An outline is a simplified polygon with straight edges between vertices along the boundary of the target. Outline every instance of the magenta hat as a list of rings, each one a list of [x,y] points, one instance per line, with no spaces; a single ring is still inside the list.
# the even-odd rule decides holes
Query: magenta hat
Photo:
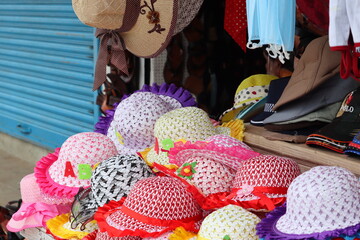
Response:
[[[102,134],[93,132],[82,132],[74,135],[68,138],[63,144],[60,150],[58,159],[43,158],[37,162],[34,170],[37,181],[42,191],[50,195],[54,195],[60,197],[65,197],[71,199],[74,197],[81,187],[85,188],[90,186],[90,180],[92,173],[92,169],[95,164],[103,161],[117,154],[116,148],[110,138]]]
[[[167,84],[165,83],[160,86],[156,84],[152,86],[144,85],[143,88],[130,95],[124,97],[121,102],[115,105],[113,110],[106,111],[106,117],[101,117],[99,121],[95,126],[96,130],[95,131],[109,136],[117,147],[118,153],[123,154],[134,154],[154,144],[154,126],[157,119],[165,113],[178,108],[197,105],[195,99],[190,92],[182,88],[177,87],[173,84]]]
[[[61,205],[49,204],[45,203],[43,198],[39,187],[36,181],[34,174],[31,174],[24,176],[20,183],[20,187],[22,202],[20,209],[15,213],[12,216],[10,220],[7,225],[7,229],[12,232],[18,232],[27,228],[42,227],[46,226],[46,221],[58,215],[70,211],[70,205]]]

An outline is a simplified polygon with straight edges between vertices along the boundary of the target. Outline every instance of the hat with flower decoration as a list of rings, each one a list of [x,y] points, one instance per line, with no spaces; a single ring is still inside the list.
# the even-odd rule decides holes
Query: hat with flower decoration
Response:
[[[42,191],[50,195],[72,199],[77,193],[80,187],[89,187],[93,167],[96,163],[101,162],[117,154],[116,148],[110,138],[102,134],[93,132],[82,132],[69,137],[63,144],[59,152],[59,156],[57,159],[53,158],[43,158],[37,162],[34,171],[37,183],[38,183]]]
[[[168,151],[174,146],[174,142],[180,140],[193,141],[191,142],[199,141],[203,141],[209,137],[220,134],[233,135],[242,139],[242,135],[244,128],[243,122],[240,120],[233,121],[230,125],[214,127],[207,113],[202,109],[195,107],[186,107],[184,108],[176,109],[169,112],[160,117],[156,122],[154,128],[155,144],[146,155],[145,159],[150,166],[155,162],[162,165],[169,165]]]
[[[21,196],[22,202],[20,207],[12,216],[10,220],[7,225],[7,229],[12,232],[18,232],[24,229],[28,228],[41,227],[45,227],[46,221],[60,214],[67,213],[70,209],[70,204],[48,204],[44,202],[41,193],[40,189],[37,183],[34,173],[24,176],[20,182],[20,186]]]
[[[299,165],[292,159],[274,155],[261,155],[244,161],[237,171],[235,179],[232,186],[231,194],[227,198],[248,210],[261,211],[270,211],[285,202],[289,185],[300,173]]]
[[[171,231],[177,227],[182,226],[186,229],[192,231],[197,231],[203,216],[202,210],[193,197],[186,189],[186,188],[179,180],[174,178],[157,176],[142,179],[135,183],[127,197],[122,205],[116,202],[112,201],[99,208],[95,215],[95,220],[97,220],[101,231],[107,231],[110,236],[119,237],[130,235],[144,237],[158,237],[167,232]]]
[[[159,117],[168,112],[175,109],[188,106],[196,106],[195,98],[185,89],[177,87],[173,84],[167,84],[165,83],[160,86],[156,84],[152,86],[144,85],[142,89],[128,96],[125,96],[119,104],[115,106],[115,108],[106,112],[106,116],[100,118],[99,122],[95,125],[96,131],[104,134],[111,138],[120,154],[133,154],[153,145],[154,143],[154,124]]]
[[[266,218],[261,221],[257,227],[257,233],[261,238],[268,239],[294,240],[299,239],[315,239],[319,240],[338,239],[355,239],[360,237],[360,182],[356,176],[344,168],[332,166],[318,166],[310,169],[294,179],[289,188],[286,203],[267,214]]]

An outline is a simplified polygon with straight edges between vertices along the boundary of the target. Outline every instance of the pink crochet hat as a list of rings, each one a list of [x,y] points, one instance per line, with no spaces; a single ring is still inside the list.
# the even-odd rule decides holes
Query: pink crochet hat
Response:
[[[344,168],[332,166],[317,166],[303,173],[294,180],[290,185],[288,193],[287,203],[271,212],[261,221],[257,227],[257,232],[259,236],[267,239],[279,239],[283,240],[302,239],[309,239],[326,240],[335,238],[356,239],[360,237],[360,182],[356,176]]]
[[[102,134],[93,132],[85,132],[76,134],[68,138],[63,144],[60,150],[58,159],[54,161],[53,159],[43,158],[37,162],[34,170],[37,181],[42,191],[48,194],[73,199],[81,186],[85,188],[90,186],[90,180],[92,172],[92,168],[95,164],[103,161],[117,154],[116,148],[110,138]]]
[[[17,232],[27,228],[40,227],[46,227],[46,221],[58,215],[70,211],[70,205],[62,205],[48,204],[44,203],[39,187],[36,182],[34,174],[29,174],[22,178],[20,185],[21,194],[22,202],[20,209],[13,215],[7,225],[7,229],[12,232]]]
[[[188,230],[195,231],[200,225],[203,215],[200,207],[190,193],[187,191],[185,186],[177,179],[168,177],[151,177],[140,180],[134,185],[122,206],[116,205],[116,202],[110,202],[102,207],[100,207],[95,215],[95,220],[97,220],[101,231],[107,231],[110,236],[115,236],[119,237],[128,235],[144,237],[157,237],[178,227],[182,226]]]
[[[242,161],[249,159],[253,157],[259,156],[261,154],[254,151],[247,145],[243,142],[235,138],[229,136],[223,135],[215,135],[210,137],[209,137],[204,141],[198,141],[194,143],[188,142],[185,143],[181,142],[176,142],[173,148],[171,148],[168,155],[170,163],[180,166],[186,162],[192,157],[201,157],[208,158],[223,164],[231,168],[236,171],[240,166]]]
[[[235,201],[237,205],[239,205],[249,210],[262,211],[267,211],[272,210],[276,207],[284,203],[286,199],[287,190],[290,184],[300,173],[299,165],[292,159],[284,157],[272,155],[262,155],[244,161],[238,170],[232,187],[231,200]]]
[[[105,117],[101,117],[99,121],[95,126],[97,132],[104,134],[110,137],[116,146],[119,153],[122,154],[134,154],[154,144],[154,125],[157,119],[165,113],[178,108],[189,106],[196,106],[195,98],[185,89],[176,87],[174,84],[169,85],[165,83],[160,86],[155,84],[152,86],[145,85],[142,89],[128,96],[125,96],[122,100],[113,110],[107,111]]]

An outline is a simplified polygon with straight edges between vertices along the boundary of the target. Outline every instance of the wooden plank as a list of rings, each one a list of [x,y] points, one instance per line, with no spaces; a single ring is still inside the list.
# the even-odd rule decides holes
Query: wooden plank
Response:
[[[245,133],[244,142],[257,151],[264,153],[279,155],[293,158],[302,166],[302,170],[307,170],[312,167],[320,165],[337,166],[345,168],[351,171],[356,175],[360,176],[360,158],[358,158],[334,152],[330,150],[319,148],[311,147],[304,144],[298,144],[281,141],[277,141],[269,140],[263,137],[264,129],[263,127],[257,127],[246,123],[246,128]]]

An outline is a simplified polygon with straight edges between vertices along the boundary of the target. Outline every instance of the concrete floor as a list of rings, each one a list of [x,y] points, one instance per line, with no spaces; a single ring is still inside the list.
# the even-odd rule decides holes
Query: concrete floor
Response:
[[[0,205],[2,206],[6,205],[7,202],[21,198],[20,189],[20,182],[23,177],[28,174],[32,173],[35,165],[27,161],[18,158],[0,149],[0,161],[1,165],[0,170]]]

